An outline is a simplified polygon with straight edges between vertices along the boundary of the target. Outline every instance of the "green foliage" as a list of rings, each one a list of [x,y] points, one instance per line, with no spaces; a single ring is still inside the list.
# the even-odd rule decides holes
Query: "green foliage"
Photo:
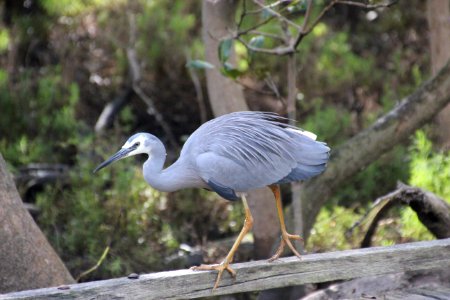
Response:
[[[219,60],[224,64],[230,57],[232,49],[233,43],[233,39],[226,39],[222,41],[221,41],[218,48],[218,52]]]
[[[84,280],[122,276],[127,273],[157,271],[167,268],[164,258],[176,252],[181,243],[199,244],[207,240],[211,232],[222,234],[238,231],[240,227],[229,221],[237,213],[244,220],[239,206],[232,206],[227,202],[218,200],[215,194],[200,190],[187,190],[177,193],[176,199],[166,193],[162,194],[152,188],[143,180],[140,168],[140,163],[124,162],[115,163],[113,167],[95,174],[91,173],[95,165],[83,155],[94,145],[97,152],[102,152],[110,145],[118,143],[117,138],[96,140],[84,137],[80,142],[80,151],[75,168],[71,170],[70,188],[57,186],[48,187],[44,193],[39,195],[37,203],[42,212],[38,220],[40,225],[58,252],[74,274],[79,274],[94,265],[100,257],[106,246],[111,245],[111,251],[101,266]]]
[[[265,40],[265,37],[261,35],[257,35],[257,36],[252,37],[249,42],[249,46],[256,48],[262,48]],[[250,48],[249,53],[249,59],[252,59],[255,53]]]
[[[100,138],[94,138],[92,127],[101,109],[125,80],[129,64],[125,50],[130,44],[130,14],[136,17],[136,47],[142,74],[142,84],[155,100],[163,115],[180,127],[191,124],[190,116],[172,116],[170,109],[174,106],[195,106],[193,86],[186,73],[186,57],[193,57],[187,67],[201,69],[213,67],[204,59],[200,30],[200,1],[165,1],[45,0],[38,3],[45,12],[17,18],[14,23],[19,29],[19,36],[14,38],[28,55],[37,49],[56,59],[50,64],[30,67],[25,64],[10,79],[4,62],[0,71],[0,151],[13,169],[32,162],[48,162],[67,163],[71,165],[69,182],[48,187],[36,198],[40,209],[39,223],[75,276],[94,265],[107,245],[111,244],[111,251],[99,269],[85,279],[97,279],[165,268],[164,258],[175,252],[181,243],[199,245],[212,238],[225,237],[239,231],[243,220],[242,206],[222,201],[215,194],[201,190],[188,190],[170,194],[161,194],[150,188],[142,179],[139,161],[122,161],[94,176],[91,172],[96,162],[116,151],[126,136],[150,122],[136,113],[144,110],[141,101],[133,101],[122,110],[113,130]],[[420,27],[411,22],[424,21],[414,15],[411,2],[404,2],[399,8],[393,7],[378,13],[381,17],[372,22],[366,22],[361,14],[352,26],[335,26],[349,21],[331,11],[299,45],[297,88],[302,92],[297,103],[299,126],[314,132],[334,149],[395,105],[397,100],[412,92],[427,76],[427,57]],[[348,181],[320,213],[308,246],[310,250],[318,251],[356,247],[361,233],[349,238],[344,235],[345,230],[357,220],[371,201],[393,189],[397,180],[409,180],[410,184],[424,187],[449,200],[448,155],[434,152],[425,137],[418,133],[413,147],[400,145]],[[238,41],[227,40],[221,44],[222,72],[232,79],[244,75],[259,86],[268,77],[276,84],[282,96],[286,94],[286,57],[270,56],[248,50]],[[383,245],[411,239],[431,238],[412,211],[402,209],[383,220],[374,242]],[[279,41],[283,28],[276,22],[269,22],[251,34],[240,37],[256,48],[273,48]],[[306,2],[302,1],[278,2],[277,9],[285,9],[291,19],[301,25]],[[271,16],[267,9],[245,18],[241,28],[246,29]],[[5,51],[13,38],[4,28],[0,33],[0,54],[6,63]],[[98,86],[89,82],[89,75],[98,74],[116,83],[110,86]],[[317,1],[313,18],[328,1]],[[236,52],[236,60],[231,66],[229,58],[232,50]],[[56,64],[74,58],[74,63]],[[40,48],[33,48],[37,40]],[[269,33],[264,36],[257,31]]]
[[[305,102],[305,109],[309,109],[311,112],[300,125],[306,130],[314,132],[322,140],[326,141],[330,144],[335,145],[343,142],[347,134],[350,124],[350,114],[346,111],[338,107],[322,107],[323,100],[319,99],[315,99],[312,101],[313,109],[307,108]]]
[[[448,202],[450,205],[450,153],[436,152],[433,150],[431,141],[427,139],[425,132],[421,130],[416,132],[413,145],[411,147],[410,178],[409,183],[413,186],[419,187],[432,192]],[[401,212],[402,230],[404,235],[415,240],[429,240],[435,237],[422,225],[415,212],[411,209],[406,209]]]
[[[160,269],[163,256],[169,247],[171,242],[161,238],[161,231],[164,224],[158,213],[160,204],[165,198],[146,184],[137,167],[130,167],[126,164],[122,163],[115,164],[109,171],[92,174],[93,162],[80,154],[77,159],[76,167],[71,172],[70,188],[48,187],[46,193],[38,196],[37,203],[42,212],[39,217],[39,224],[68,265],[74,274],[78,274],[95,264],[107,245],[111,245],[111,252],[98,270],[90,275],[96,278],[116,277],[130,272],[136,272]],[[94,144],[99,145],[106,141],[95,140],[91,138],[81,141],[80,149],[87,150]]]
[[[374,65],[373,57],[363,57],[353,52],[348,40],[348,33],[344,32],[338,32],[326,38],[322,46],[320,53],[316,62],[316,68],[318,73],[321,74],[321,78],[323,86],[328,86],[328,88],[337,88],[344,84],[356,82],[360,84],[374,79],[374,75],[373,71]]]
[[[187,50],[187,45],[190,45],[196,41],[197,37],[192,37],[191,33],[196,27],[198,20],[193,12],[198,11],[200,3],[187,1],[177,1],[173,2],[167,1],[139,1],[142,8],[137,14],[136,17],[139,33],[137,47],[140,57],[145,59],[150,66],[154,66],[166,62],[173,67],[175,62],[180,61],[180,66],[184,65],[185,57],[182,50]],[[192,55],[196,58],[201,58],[196,55]]]
[[[85,12],[88,10],[96,9],[104,7],[117,5],[125,3],[125,0],[70,0],[41,0],[40,5],[51,15],[68,15],[72,16],[80,14]]]
[[[347,206],[358,206],[364,208],[367,203],[371,203],[380,196],[388,193],[396,188],[396,181],[407,181],[409,174],[409,169],[406,167],[408,163],[408,155],[406,147],[399,145],[392,150],[384,155],[379,159],[371,164],[352,178],[347,183],[342,186],[328,204],[337,204]]]
[[[78,87],[75,83],[65,86],[61,83],[60,71],[58,67],[49,70],[35,81],[32,74],[23,73],[21,79],[22,83],[19,88],[10,87],[6,79],[0,80],[0,105],[2,109],[2,118],[0,118],[0,150],[8,162],[13,166],[27,164],[31,162],[66,162],[66,156],[73,142],[73,137],[77,135],[77,131],[82,127],[74,117],[75,109],[79,95]],[[2,75],[0,77],[7,77]]]
[[[414,186],[420,187],[430,191],[441,197],[450,201],[450,157],[449,153],[437,152],[433,150],[431,141],[427,139],[425,132],[421,130],[416,132],[413,146],[411,148],[411,162],[410,166],[411,170],[410,184]]]
[[[339,203],[327,206],[322,209],[311,233],[309,250],[337,250],[358,247],[357,243],[361,241],[363,232],[357,231],[350,238],[343,234],[361,217],[361,213],[368,208],[367,201],[376,197],[373,193],[384,179],[379,177],[391,178],[392,174],[403,173],[402,177],[409,176],[409,184],[432,192],[446,200],[450,203],[450,154],[434,151],[430,140],[428,140],[424,131],[418,130],[415,135],[413,144],[409,148],[409,159],[405,160],[405,147],[398,147],[388,155],[394,156],[385,160],[400,164],[393,168],[379,161],[374,164],[359,174],[352,181],[363,186],[349,185],[341,190],[336,197],[346,197],[354,198],[346,203],[341,199]],[[373,239],[373,245],[386,246],[408,241],[431,240],[435,238],[419,220],[416,213],[410,207],[402,207],[396,210],[392,210],[386,218],[380,222],[376,234]],[[390,187],[382,186],[387,191],[378,191],[381,195],[393,190],[394,186]],[[344,207],[351,203],[353,207]],[[358,211],[354,209],[359,205]],[[370,181],[375,186],[370,186]]]
[[[353,224],[361,218],[362,214],[356,212],[352,209],[345,208],[340,206],[333,206],[335,207],[321,209],[311,233],[308,243],[308,251],[318,252],[326,250],[327,251],[351,249],[352,248],[358,248],[358,243],[361,237],[360,232],[356,232],[350,237],[346,237],[345,233]]]
[[[0,28],[0,54],[2,54],[7,51],[10,40],[8,30],[4,28]]]

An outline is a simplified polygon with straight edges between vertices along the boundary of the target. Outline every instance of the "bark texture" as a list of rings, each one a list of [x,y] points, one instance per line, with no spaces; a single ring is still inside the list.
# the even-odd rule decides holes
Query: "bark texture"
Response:
[[[363,217],[371,220],[366,233],[361,243],[361,248],[366,248],[371,246],[372,237],[375,233],[379,222],[391,208],[400,205],[408,205],[415,211],[419,219],[428,230],[439,239],[450,238],[450,206],[442,199],[430,192],[422,189],[408,186],[400,183],[397,190],[377,199],[373,208]]]
[[[431,65],[433,74],[436,74],[450,58],[450,2],[447,0],[427,0],[427,14],[430,36],[431,60]],[[437,141],[442,149],[450,150],[450,105],[447,105],[438,115],[436,119],[438,125],[436,131]]]
[[[206,60],[215,66],[215,68],[206,70],[207,87],[209,99],[215,117],[228,113],[236,111],[244,111],[248,109],[241,86],[229,78],[223,76],[220,72],[221,63],[218,56],[218,48],[221,40],[229,36],[231,31],[235,30],[235,14],[239,1],[231,0],[204,0],[202,8],[203,38],[205,46],[205,52]],[[268,188],[251,191],[248,196],[248,202],[254,218],[253,230],[255,246],[255,255],[257,259],[262,258],[266,258],[270,255],[273,244],[278,237],[279,229],[274,197]]]
[[[51,246],[30,215],[23,205],[12,178],[6,168],[6,164],[0,153],[0,293],[55,286],[66,284],[74,283],[74,280],[59,257]]]
[[[233,0],[204,0],[202,8],[203,39],[205,46],[205,54],[206,60],[216,67],[212,69],[206,69],[207,88],[211,106],[215,116],[218,116],[235,111],[244,111],[248,109],[241,86],[235,83],[232,79],[225,77],[220,73],[221,63],[218,56],[218,48],[221,40],[226,39],[235,28],[235,14],[239,1]],[[232,54],[231,60],[234,59]]]
[[[301,192],[304,220],[304,236],[307,238],[319,211],[333,192],[346,180],[374,161],[397,144],[408,137],[417,129],[434,118],[450,101],[450,62],[448,62],[435,77],[421,86],[412,94],[401,101],[398,105],[385,115],[380,118],[371,126],[361,132],[333,151],[327,168],[323,174],[304,184]]]

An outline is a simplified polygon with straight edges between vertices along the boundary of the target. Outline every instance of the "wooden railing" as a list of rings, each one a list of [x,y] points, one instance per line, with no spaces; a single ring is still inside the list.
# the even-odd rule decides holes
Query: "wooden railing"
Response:
[[[182,270],[140,275],[138,279],[120,278],[84,283],[61,287],[48,288],[18,292],[0,295],[0,300],[13,299],[182,299],[221,295],[289,286],[346,279],[408,271],[450,267],[450,239],[445,239],[426,242],[418,242],[385,247],[377,247],[362,249],[306,255],[300,260],[295,257],[283,258],[271,263],[264,261],[258,261],[234,264],[233,268],[237,271],[237,276],[234,280],[225,273],[219,287],[213,291],[212,287],[216,276],[216,272]]]

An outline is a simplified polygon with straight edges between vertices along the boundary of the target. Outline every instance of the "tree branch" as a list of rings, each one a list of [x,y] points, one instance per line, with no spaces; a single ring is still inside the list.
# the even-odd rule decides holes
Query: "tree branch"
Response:
[[[432,119],[450,100],[450,60],[434,78],[425,83],[412,94],[401,101],[398,106],[380,118],[371,126],[361,132],[333,151],[327,168],[323,174],[303,184],[301,194],[304,216],[304,237],[307,238],[318,213],[327,200],[345,180],[354,175],[377,159],[396,145],[407,138],[416,130]]]
[[[367,227],[366,233],[361,243],[361,247],[365,248],[371,246],[372,237],[375,233],[378,223],[392,207],[399,205],[408,205],[416,212],[420,220],[432,234],[441,239],[450,237],[450,206],[443,200],[431,192],[426,191],[400,183],[397,190],[377,199],[372,207],[365,216],[354,225],[350,230],[350,232],[357,226],[366,221],[370,223]]]
[[[355,6],[367,9],[373,9],[391,6],[397,2],[397,0],[390,1],[386,3],[374,4],[373,5],[355,1],[337,0],[331,0],[322,10],[310,25],[308,27],[308,23],[311,16],[313,1],[309,0],[308,1],[307,7],[302,25],[299,25],[293,22],[286,17],[274,10],[270,8],[273,5],[264,5],[257,0],[253,0],[253,2],[262,8],[270,11],[271,17],[260,23],[248,29],[237,32],[234,38],[238,40],[249,50],[256,52],[272,55],[288,55],[297,51],[298,46],[305,36],[307,36],[320,21],[324,16],[334,5],[339,4]],[[265,48],[258,48],[248,44],[242,36],[258,28],[272,20],[274,18],[278,19],[281,22],[288,24],[293,27],[298,31],[295,38],[291,39],[287,46],[279,46],[271,49]],[[239,25],[242,23],[243,15],[241,15],[241,20],[239,21]]]
[[[301,30],[301,27],[297,24],[293,22],[284,16],[277,12],[270,7],[273,5],[265,5],[261,3],[257,0],[253,0],[253,1],[256,5],[261,7],[262,9],[270,11],[270,14],[274,15],[277,18],[282,21],[297,29],[297,30]]]
[[[96,133],[101,132],[107,128],[111,127],[115,119],[124,106],[129,102],[133,94],[133,89],[128,82],[123,88],[123,90],[116,96],[114,100],[108,103],[104,108],[97,121],[95,125],[95,129]]]

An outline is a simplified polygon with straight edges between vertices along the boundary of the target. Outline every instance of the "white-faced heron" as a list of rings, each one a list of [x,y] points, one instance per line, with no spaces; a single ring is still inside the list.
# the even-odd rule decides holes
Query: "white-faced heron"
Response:
[[[267,186],[271,189],[275,197],[281,228],[281,244],[269,261],[277,259],[282,253],[286,244],[299,258],[300,255],[293,246],[290,239],[299,240],[301,236],[289,234],[286,230],[283,215],[279,184],[308,179],[323,172],[329,157],[329,148],[325,143],[316,141],[314,134],[284,123],[286,119],[274,113],[258,112],[235,112],[218,117],[203,124],[186,141],[176,162],[163,170],[166,157],[166,150],[162,142],[156,137],[147,133],[138,133],[130,137],[120,150],[96,168],[95,172],[120,159],[139,154],[147,154],[148,158],[143,167],[144,178],[155,189],[165,192],[171,192],[186,188],[205,188],[214,191],[225,199],[233,201],[241,197],[245,210],[246,218],[241,232],[225,259],[220,264],[196,266],[193,270],[217,270],[218,274],[214,287],[218,286],[222,274],[225,269],[234,277],[235,272],[229,265],[232,261],[234,254],[243,238],[252,227],[253,221],[245,196],[248,191]]]

